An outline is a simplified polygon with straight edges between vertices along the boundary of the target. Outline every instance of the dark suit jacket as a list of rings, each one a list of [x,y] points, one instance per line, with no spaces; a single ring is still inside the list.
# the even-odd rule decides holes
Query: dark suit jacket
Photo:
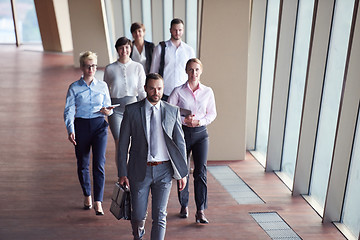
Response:
[[[152,42],[144,41],[145,51],[146,60],[145,69],[144,69],[146,74],[147,74],[151,71],[150,70],[152,59],[153,49],[154,51],[155,46]],[[132,58],[133,49],[132,47],[131,55],[130,53],[130,58]],[[133,46],[134,48],[134,40],[133,42]]]
[[[141,181],[144,179],[146,172],[148,152],[148,144],[146,136],[146,122],[145,103],[146,99],[126,106],[121,126],[118,148],[118,177],[126,176],[130,179],[137,181]],[[162,126],[166,145],[170,155],[170,159],[174,172],[174,179],[180,179],[184,177],[188,174],[188,170],[186,156],[186,147],[180,116],[180,112],[178,107],[169,104],[166,102],[160,101]],[[128,160],[128,151],[130,145],[129,156]]]

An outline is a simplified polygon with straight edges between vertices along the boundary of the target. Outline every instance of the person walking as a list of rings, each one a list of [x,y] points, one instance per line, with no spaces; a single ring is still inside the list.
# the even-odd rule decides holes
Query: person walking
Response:
[[[151,240],[161,240],[165,238],[166,227],[167,205],[172,184],[172,178],[177,178],[180,192],[185,187],[187,178],[188,170],[186,159],[186,148],[181,123],[179,109],[161,100],[164,85],[162,77],[158,74],[148,74],[146,79],[145,88],[147,96],[144,100],[126,106],[123,120],[121,126],[118,150],[118,170],[119,184],[128,186],[130,188],[132,209],[131,218],[134,239],[143,239],[145,232],[145,222],[147,214],[148,198],[151,190],[152,206],[152,219]]]
[[[143,66],[146,74],[150,73],[150,69],[152,60],[153,51],[155,47],[154,43],[146,41],[144,38],[145,34],[145,26],[141,23],[136,22],[131,25],[131,29],[130,29],[133,39],[132,46],[133,44],[132,50],[130,54],[130,58],[134,61],[141,63]]]
[[[182,36],[184,32],[184,22],[180,19],[176,18],[171,21],[170,28],[171,38],[165,42],[161,42],[155,47],[150,71],[152,73],[159,73],[163,77],[164,81],[164,89],[163,100],[167,100],[168,96],[170,95],[174,88],[186,82],[187,77],[184,71],[185,66],[187,61],[191,58],[195,58],[195,53],[192,47],[182,41]]]
[[[194,165],[193,178],[194,176],[194,187],[196,210],[195,218],[196,222],[205,224],[210,223],[205,216],[204,210],[207,208],[207,158],[209,143],[209,139],[207,129],[207,125],[214,121],[217,115],[213,90],[200,82],[200,78],[203,70],[203,65],[199,59],[193,58],[188,61],[186,65],[186,71],[188,78],[186,83],[174,89],[168,100],[169,103],[179,106],[183,110],[182,123],[182,127],[184,132],[186,144],[188,163],[190,162],[190,153],[192,153]],[[178,192],[179,201],[181,205],[180,218],[188,218],[189,184],[187,180],[187,184],[184,190]]]
[[[117,149],[121,123],[126,105],[145,98],[146,94],[144,90],[145,77],[146,77],[144,69],[140,63],[133,61],[130,57],[132,43],[127,37],[121,37],[116,42],[115,47],[119,56],[118,60],[106,66],[104,73],[104,80],[108,85],[112,104],[118,107],[114,108],[114,113],[108,119],[110,125],[110,129],[115,143],[115,149]],[[118,155],[116,150],[115,155],[115,163]]]
[[[105,215],[102,206],[105,178],[105,155],[107,143],[108,129],[108,124],[105,119],[105,116],[110,116],[113,112],[110,99],[109,91],[106,83],[98,80],[94,77],[97,69],[97,55],[89,50],[80,55],[80,67],[83,73],[82,77],[77,81],[70,85],[66,97],[66,103],[64,111],[64,119],[68,134],[68,139],[75,147],[75,152],[77,160],[77,171],[79,180],[84,196],[84,209],[88,210],[92,208],[91,190],[91,181],[89,168],[90,160],[90,149],[92,149],[93,165],[94,203],[94,208],[97,215]]]

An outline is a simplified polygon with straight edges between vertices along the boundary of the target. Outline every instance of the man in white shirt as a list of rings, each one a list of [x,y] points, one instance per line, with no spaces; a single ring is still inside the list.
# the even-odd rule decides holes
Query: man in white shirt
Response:
[[[181,40],[184,30],[184,24],[182,20],[176,18],[171,21],[171,25],[170,29],[171,37],[170,39],[164,42],[164,51],[165,51],[163,64],[161,63],[162,59],[162,43],[158,44],[154,50],[150,73],[158,73],[163,76],[164,82],[164,91],[163,100],[167,100],[168,97],[171,93],[174,88],[181,85],[187,81],[187,75],[185,69],[186,62],[191,58],[195,58],[195,53],[192,47]]]

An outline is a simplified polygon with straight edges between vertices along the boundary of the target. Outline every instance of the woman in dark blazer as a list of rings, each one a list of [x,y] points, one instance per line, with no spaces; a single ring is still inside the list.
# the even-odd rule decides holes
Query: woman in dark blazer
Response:
[[[131,25],[131,29],[130,30],[134,40],[133,41],[133,46],[130,57],[134,61],[141,63],[143,66],[146,74],[148,74],[150,70],[152,59],[153,49],[154,51],[155,45],[151,42],[149,42],[144,40],[145,32],[145,28],[143,24],[139,23],[136,22]]]

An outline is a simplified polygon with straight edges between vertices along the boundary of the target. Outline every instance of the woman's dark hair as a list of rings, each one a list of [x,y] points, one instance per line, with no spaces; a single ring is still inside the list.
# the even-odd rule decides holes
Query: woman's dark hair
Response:
[[[141,28],[145,33],[145,26],[141,23],[136,22],[132,24],[130,29],[131,33],[133,33],[137,30]]]
[[[118,47],[125,45],[127,45],[127,44],[131,46],[129,47],[132,47],[132,43],[130,39],[129,41],[129,39],[125,37],[123,37],[119,38],[116,42],[115,47],[117,51]]]

